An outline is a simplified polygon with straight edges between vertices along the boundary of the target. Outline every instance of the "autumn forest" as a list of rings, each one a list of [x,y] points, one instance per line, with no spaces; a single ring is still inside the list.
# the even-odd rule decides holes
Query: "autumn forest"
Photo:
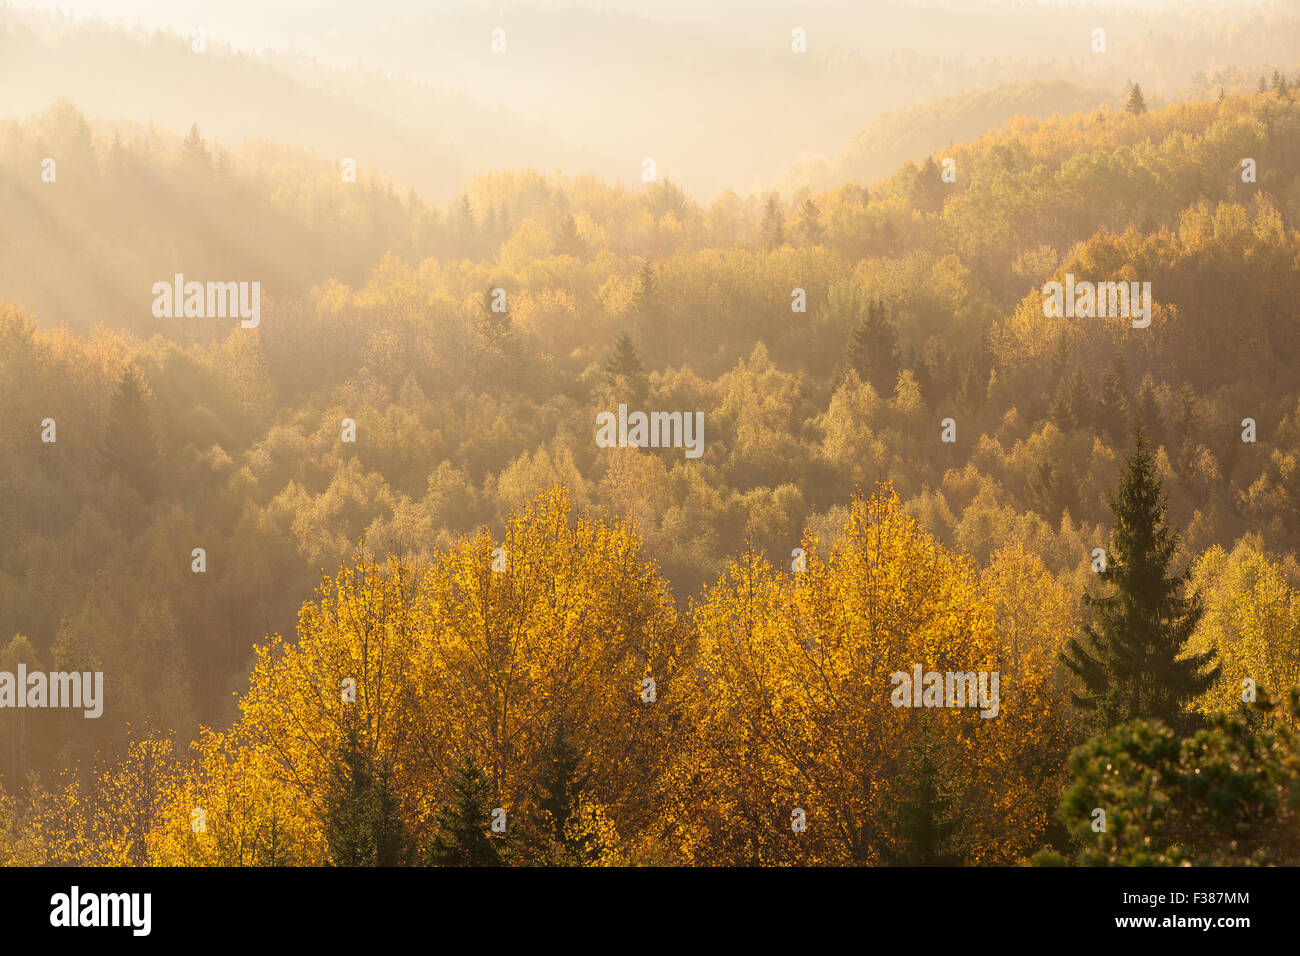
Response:
[[[623,177],[518,164],[469,173],[447,194],[327,150],[92,113],[60,95],[38,111],[0,118],[0,864],[136,866],[875,866],[1300,865],[1300,51],[1294,62],[1208,66],[1189,87],[1131,76],[1005,77],[995,92],[908,105],[888,150],[879,125],[835,157],[710,193],[637,153]],[[102,675],[99,705],[56,706],[57,675]],[[1052,284],[1100,291],[1056,314],[1044,304]],[[628,424],[644,412],[657,440],[638,439]],[[230,308],[213,315],[214,286],[229,283]]]

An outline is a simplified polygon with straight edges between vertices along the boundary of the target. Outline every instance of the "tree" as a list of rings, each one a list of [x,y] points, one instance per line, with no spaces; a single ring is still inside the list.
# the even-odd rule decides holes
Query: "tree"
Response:
[[[579,232],[573,214],[566,214],[560,225],[556,238],[556,250],[559,254],[571,256],[580,260],[585,260],[591,251]]]
[[[1112,592],[1104,596],[1084,595],[1084,603],[1092,612],[1092,620],[1084,625],[1083,641],[1073,637],[1061,657],[1081,683],[1083,692],[1072,695],[1077,706],[1093,713],[1100,726],[1108,727],[1131,720],[1153,718],[1181,726],[1188,706],[1218,680],[1219,666],[1205,670],[1214,660],[1214,650],[1187,655],[1184,651],[1204,611],[1198,595],[1186,596],[1186,572],[1176,576],[1170,571],[1178,550],[1178,533],[1166,523],[1167,500],[1144,436],[1138,431],[1134,452],[1127,460],[1117,492],[1109,496],[1114,522],[1105,570],[1099,572],[1101,583]]]
[[[1131,86],[1125,107],[1126,111],[1136,116],[1140,116],[1147,111],[1144,96],[1139,84],[1135,83]]]
[[[581,798],[591,782],[591,775],[584,767],[583,755],[573,743],[563,721],[557,727],[550,746],[544,755],[534,794],[536,808],[529,823],[534,843],[533,854],[541,862],[552,864],[563,863],[580,864],[589,862],[599,856],[600,848],[592,833],[585,832],[578,826]]]
[[[943,211],[945,195],[945,188],[939,168],[933,157],[929,156],[919,168],[914,177],[910,193],[910,200],[913,207],[923,213],[937,213]]]
[[[1253,704],[1215,715],[1210,726],[1184,738],[1160,723],[1141,721],[1111,730],[1080,747],[1069,759],[1073,780],[1062,801],[1060,815],[1079,843],[1078,863],[1105,866],[1296,865],[1300,858],[1300,739],[1285,721],[1256,719],[1275,707],[1263,696]],[[1045,851],[1034,858],[1037,865],[1061,865],[1066,861],[1058,854]],[[1288,708],[1292,722],[1300,718],[1300,690],[1290,691]],[[1105,810],[1104,828],[1097,828],[1096,809]]]
[[[357,722],[350,721],[337,748],[325,797],[324,827],[330,860],[335,866],[387,866],[408,864],[411,857],[411,843],[393,786],[393,776],[389,757],[383,756],[374,767],[371,756],[364,746]]]
[[[1144,378],[1133,407],[1132,421],[1135,426],[1141,428],[1144,434],[1150,437],[1152,444],[1157,447],[1164,442],[1166,424],[1153,380],[1148,372]]]
[[[878,394],[891,394],[894,388],[899,370],[899,354],[896,329],[885,305],[878,298],[869,302],[857,301],[857,313],[862,317],[853,332],[848,345],[846,358],[849,366],[858,372],[859,377],[871,384]]]
[[[806,198],[799,209],[798,217],[793,225],[794,230],[804,246],[817,246],[823,242],[825,235],[825,229],[821,221],[821,213],[815,202],[810,198]]]
[[[643,399],[649,387],[645,369],[630,333],[624,332],[619,338],[605,364],[605,381],[617,399],[631,401]]]
[[[492,832],[493,805],[490,782],[474,762],[466,756],[450,778],[451,801],[438,811],[435,822],[435,831],[426,854],[427,864],[439,866],[504,866],[508,855],[506,834],[495,836]]]
[[[762,243],[764,248],[770,250],[778,248],[785,242],[784,227],[784,220],[782,215],[778,196],[774,193],[767,198],[761,226]]]
[[[463,246],[471,241],[477,232],[477,225],[472,205],[468,195],[462,194],[456,201],[453,208],[453,217],[455,224],[457,236]],[[461,249],[463,255],[468,255],[469,251],[466,247]]]
[[[924,733],[913,747],[902,778],[903,792],[893,811],[893,823],[891,837],[881,848],[882,861],[891,866],[957,866],[963,864],[965,856],[958,843],[965,822],[953,803],[952,797],[945,790],[933,742]]]
[[[107,471],[120,475],[146,502],[152,501],[155,491],[155,469],[157,450],[143,382],[136,368],[132,366],[125,371],[110,402],[104,442],[101,448],[101,458]]]
[[[209,167],[211,157],[197,125],[193,124],[183,142],[183,152],[184,162],[192,172],[206,171]]]
[[[638,284],[633,296],[633,304],[636,311],[641,315],[647,317],[657,317],[661,298],[661,290],[657,275],[653,265],[647,260],[642,263],[638,278]]]
[[[1118,444],[1130,433],[1130,409],[1121,367],[1113,363],[1103,374],[1097,411],[1100,426],[1113,443]]]

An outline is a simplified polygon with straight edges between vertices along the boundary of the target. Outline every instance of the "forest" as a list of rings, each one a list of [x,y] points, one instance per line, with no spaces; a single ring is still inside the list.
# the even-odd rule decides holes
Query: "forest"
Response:
[[[1299,863],[1300,577],[1300,77],[1273,70],[1245,89],[1150,107],[1136,86],[1044,118],[1019,115],[884,176],[698,200],[667,176],[636,186],[525,168],[479,174],[443,205],[365,170],[351,183],[321,155],[264,141],[229,149],[202,133],[110,129],[62,101],[32,120],[0,122],[0,222],[30,225],[0,235],[0,670],[103,672],[103,717],[36,709],[0,714],[0,863],[133,865],[882,865]],[[890,674],[913,669],[1001,674],[1001,713],[890,706]],[[200,281],[260,281],[261,321],[155,316],[151,288],[181,272]],[[701,411],[706,437],[698,459],[677,448],[600,447],[597,416],[617,407]],[[1151,283],[1154,321],[1045,315],[1043,286],[1065,279]],[[56,186],[39,178],[48,156],[58,157]]]

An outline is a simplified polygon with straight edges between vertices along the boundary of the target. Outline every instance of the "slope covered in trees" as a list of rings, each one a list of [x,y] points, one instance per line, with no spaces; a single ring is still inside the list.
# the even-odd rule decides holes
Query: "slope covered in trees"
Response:
[[[16,859],[141,861],[305,862],[427,849],[483,811],[482,773],[528,837],[511,854],[601,854],[618,861],[874,862],[932,857],[1018,862],[1049,840],[1070,746],[1084,731],[1059,652],[1078,630],[1097,548],[1111,548],[1111,507],[1134,424],[1143,424],[1183,549],[1172,558],[1205,602],[1185,652],[1218,651],[1221,679],[1185,708],[1209,714],[1236,703],[1245,676],[1280,694],[1294,675],[1297,506],[1300,102],[1281,89],[1132,113],[1106,109],[1043,120],[1020,118],[951,151],[955,182],[934,162],[906,164],[881,184],[697,202],[667,179],[640,190],[524,170],[478,176],[448,209],[424,207],[378,183],[343,184],[325,161],[285,155],[263,167],[200,141],[113,141],[68,109],[3,131],[4,209],[46,225],[29,241],[64,269],[0,312],[0,654],[12,664],[104,670],[109,707],[99,722],[48,711],[11,724],[1,766]],[[931,664],[1001,671],[1015,691],[997,722],[966,713],[922,730],[878,698],[846,694],[924,651]],[[128,206],[113,161],[212,219],[244,202],[262,217],[251,248],[141,219],[129,247],[106,244],[75,260],[60,236],[85,209],[105,209],[80,240]],[[265,279],[261,323],[153,316],[150,286],[178,271],[200,278]],[[704,453],[597,446],[595,415],[625,403],[704,412]],[[1045,315],[1043,285],[1065,280],[1151,282],[1152,322]],[[123,277],[112,308],[95,313],[71,284],[98,270]],[[39,182],[41,136],[93,174]],[[571,721],[600,728],[573,763],[555,738]],[[363,727],[339,725],[338,682],[355,678]],[[864,628],[873,592],[915,618]],[[894,743],[841,752],[830,746],[866,727]],[[557,803],[556,765],[583,782],[584,801]],[[786,841],[792,801],[809,813],[808,840]],[[657,709],[645,710],[631,688],[647,676],[658,683]],[[501,668],[524,689],[503,719]],[[123,818],[72,814],[68,806],[122,808]],[[198,805],[209,811],[209,842],[189,828]],[[635,799],[618,761],[643,768]],[[880,789],[892,774],[913,782],[905,794]],[[114,802],[124,787],[147,804]]]

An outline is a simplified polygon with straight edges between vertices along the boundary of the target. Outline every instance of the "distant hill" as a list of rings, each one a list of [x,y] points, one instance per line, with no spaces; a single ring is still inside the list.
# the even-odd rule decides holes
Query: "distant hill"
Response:
[[[786,192],[805,186],[817,192],[836,187],[845,182],[869,183],[888,175],[909,159],[918,161],[952,143],[971,140],[1018,115],[1043,119],[1058,114],[1064,116],[1101,107],[1118,105],[1119,96],[1100,89],[1084,87],[1063,79],[1001,85],[989,90],[975,90],[887,113],[869,123],[852,137],[833,159],[814,158],[800,162],[781,185]]]

